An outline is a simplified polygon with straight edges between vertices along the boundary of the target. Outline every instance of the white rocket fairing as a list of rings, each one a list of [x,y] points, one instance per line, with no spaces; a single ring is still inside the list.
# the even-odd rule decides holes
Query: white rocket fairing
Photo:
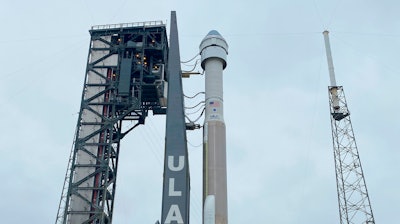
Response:
[[[205,72],[205,116],[203,138],[203,145],[204,149],[203,156],[203,193],[204,211],[208,214],[213,214],[214,218],[210,218],[214,221],[210,221],[209,215],[203,218],[205,224],[228,224],[227,205],[227,183],[226,160],[226,134],[225,125],[223,117],[223,71],[227,65],[226,60],[228,52],[228,46],[224,38],[216,31],[212,29],[202,41],[200,45],[201,65]],[[212,198],[212,203],[206,203]]]

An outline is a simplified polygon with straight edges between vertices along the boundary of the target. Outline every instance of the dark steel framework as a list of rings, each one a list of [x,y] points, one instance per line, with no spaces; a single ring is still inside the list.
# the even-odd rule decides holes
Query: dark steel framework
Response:
[[[332,134],[334,153],[335,167],[337,188],[339,208],[340,220],[340,224],[374,224],[375,222],[364,176],[356,143],[350,118],[350,113],[348,109],[347,104],[342,86],[329,86],[329,96],[331,119]]]
[[[56,220],[56,224],[77,223],[107,224],[112,223],[120,141],[126,134],[139,125],[144,123],[149,111],[153,110],[153,114],[166,114],[165,91],[167,81],[165,67],[167,63],[168,51],[168,44],[165,25],[160,22],[146,22],[142,23],[121,24],[101,26],[95,26],[90,30],[91,38],[85,79],[79,115],[73,147],[71,154]],[[122,129],[122,121],[135,121],[133,126],[127,130]]]

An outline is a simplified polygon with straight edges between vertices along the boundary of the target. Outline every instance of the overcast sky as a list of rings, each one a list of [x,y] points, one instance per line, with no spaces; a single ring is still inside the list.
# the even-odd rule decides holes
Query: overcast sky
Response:
[[[177,11],[181,56],[182,62],[196,56],[201,39],[212,29],[217,29],[229,44],[228,65],[224,72],[224,110],[227,129],[229,223],[335,224],[339,222],[327,88],[329,81],[322,31],[329,29],[337,83],[344,86],[376,223],[397,224],[400,210],[400,149],[399,89],[400,77],[399,61],[400,43],[400,1],[391,0],[374,1],[370,0],[336,1],[316,0],[226,1],[169,1],[165,0],[143,1],[113,0],[47,1],[17,1],[1,1],[0,14],[2,34],[0,38],[0,119],[3,126],[0,137],[0,178],[3,182],[0,186],[0,211],[2,223],[54,223],[56,215],[79,111],[90,37],[88,31],[92,25],[160,20],[168,24],[171,10]],[[149,115],[145,125],[134,130],[122,142],[113,222],[118,224],[153,223],[161,217],[161,206],[165,117]],[[191,179],[191,224],[201,224],[202,164],[201,130],[188,133]],[[183,82],[185,94],[190,95],[204,90],[204,77],[198,76]],[[187,106],[195,105],[201,98],[185,102]]]

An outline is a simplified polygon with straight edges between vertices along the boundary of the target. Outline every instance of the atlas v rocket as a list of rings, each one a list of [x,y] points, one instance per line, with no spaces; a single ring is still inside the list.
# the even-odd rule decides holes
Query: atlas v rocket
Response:
[[[228,224],[227,205],[227,182],[226,159],[226,130],[223,115],[223,71],[226,66],[226,62],[228,51],[228,45],[223,37],[216,31],[212,29],[202,41],[200,45],[201,65],[205,72],[205,116],[203,134],[203,201],[204,211],[203,224]]]

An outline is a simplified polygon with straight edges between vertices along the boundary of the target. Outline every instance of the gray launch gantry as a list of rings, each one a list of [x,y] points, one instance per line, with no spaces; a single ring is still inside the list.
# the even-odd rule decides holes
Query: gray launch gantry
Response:
[[[166,30],[166,26],[160,21],[154,22],[132,23],[98,26],[93,26],[90,32],[91,37],[80,111],[76,128],[75,138],[69,161],[55,224],[79,224],[83,223],[104,224],[112,223],[120,145],[121,139],[138,125],[144,124],[150,110],[155,115],[162,115],[167,114],[167,123],[165,157],[162,223],[169,223],[175,221],[181,223],[188,223],[189,211],[189,179],[184,111],[178,37],[175,12],[171,12],[171,41],[169,47]],[[131,128],[124,130],[121,124],[126,121],[135,122]]]

